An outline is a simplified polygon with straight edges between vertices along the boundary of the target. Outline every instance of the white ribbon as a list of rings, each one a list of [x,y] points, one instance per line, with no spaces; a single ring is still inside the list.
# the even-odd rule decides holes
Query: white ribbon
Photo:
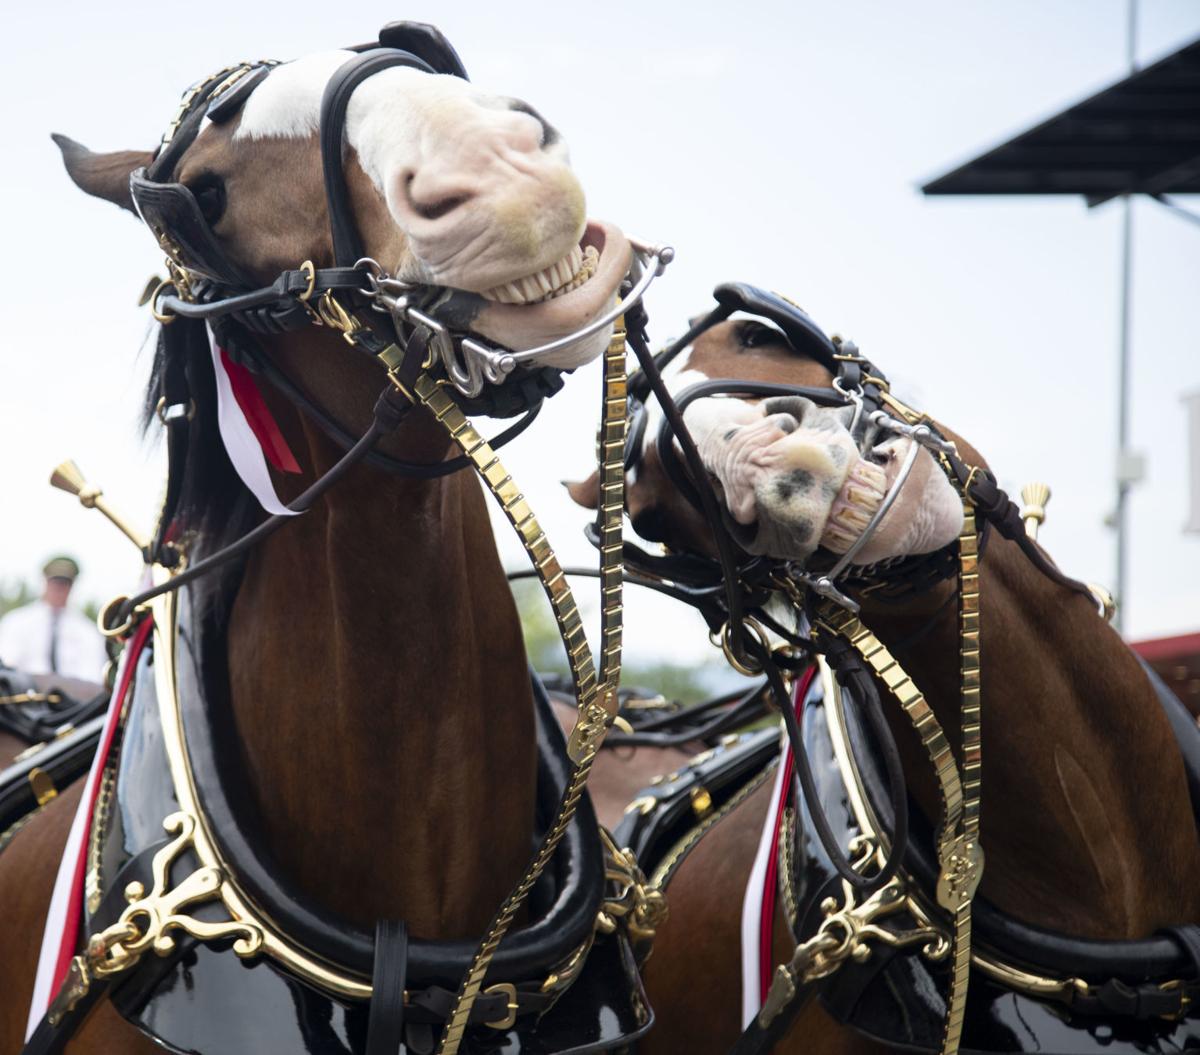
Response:
[[[25,1040],[31,1036],[44,1016],[54,995],[51,991],[54,984],[56,967],[64,940],[74,943],[76,936],[64,934],[74,879],[90,826],[91,815],[90,810],[105,761],[104,752],[98,749],[92,763],[72,824],[59,866],[47,915],[39,956]],[[101,746],[110,741],[112,727],[118,720],[122,702],[114,690],[99,742]],[[127,647],[120,658],[113,683],[117,688],[121,686],[130,652]],[[147,576],[142,583],[143,588],[151,585]],[[132,683],[127,691],[132,691]]]
[[[297,511],[289,510],[276,493],[260,442],[248,423],[242,410],[236,399],[212,330],[208,328],[208,334],[218,397],[218,420],[221,437],[231,462],[243,482],[269,515],[297,515]]]
[[[769,810],[765,819],[752,869],[746,887],[743,901],[741,931],[742,987],[742,1029],[748,1028],[761,1008],[761,930],[764,899],[776,894],[765,890],[766,873],[779,814],[787,797],[787,788],[783,787],[783,778],[791,752],[790,743],[785,736],[774,780]],[[823,698],[821,679],[814,676],[805,698],[805,706]]]

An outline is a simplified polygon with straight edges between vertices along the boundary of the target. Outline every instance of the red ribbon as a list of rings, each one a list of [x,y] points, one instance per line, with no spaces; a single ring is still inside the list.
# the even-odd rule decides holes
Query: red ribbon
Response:
[[[57,993],[61,988],[76,948],[83,906],[83,891],[88,847],[91,840],[86,832],[81,844],[72,881],[71,894],[67,903],[62,940],[56,962],[51,994]],[[153,618],[147,617],[141,623],[129,644],[120,682],[110,703],[110,717],[103,740],[99,745],[100,759],[107,759],[120,723],[115,714],[120,710],[133,678],[141,651],[147,640],[153,627]],[[91,796],[87,806],[87,817],[93,817],[100,784],[98,778],[91,790]]]
[[[282,434],[262,395],[252,374],[247,368],[231,359],[223,347],[220,351],[222,364],[229,378],[232,392],[247,422],[259,443],[269,464],[281,472],[300,473],[301,469]]]
[[[780,797],[764,881],[759,941],[760,965],[760,1005],[765,1003],[774,972],[772,947],[776,905],[778,897],[778,851],[783,825],[785,807],[791,792],[794,767],[794,756],[788,744],[780,764],[785,766],[783,778],[780,786]],[[797,712],[798,719],[802,721],[804,701],[816,673],[816,667],[811,665],[796,684],[793,705]]]

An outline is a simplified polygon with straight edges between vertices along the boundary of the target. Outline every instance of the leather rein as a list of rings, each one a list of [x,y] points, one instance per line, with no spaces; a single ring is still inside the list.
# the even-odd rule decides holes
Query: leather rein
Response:
[[[644,579],[657,581],[702,612],[731,665],[743,673],[764,675],[779,710],[815,833],[847,892],[871,896],[895,880],[908,843],[907,792],[895,742],[883,714],[877,683],[882,683],[916,727],[936,773],[943,803],[938,846],[937,902],[952,919],[952,967],[942,1051],[951,1055],[958,1050],[971,960],[971,903],[984,867],[978,834],[981,776],[979,559],[989,526],[1016,544],[1039,571],[1057,584],[1096,600],[1090,587],[1064,575],[1027,534],[1020,512],[986,469],[967,464],[930,418],[892,397],[886,376],[851,343],[829,339],[806,313],[786,299],[745,284],[732,283],[716,287],[717,306],[656,356],[633,343],[642,371],[630,381],[632,427],[626,453],[626,468],[635,469],[652,442],[668,478],[706,521],[717,553],[715,560],[694,555],[657,557],[626,543],[626,562]],[[766,399],[801,396],[823,406],[852,408],[851,434],[862,448],[868,435],[900,435],[912,441],[896,478],[856,542],[841,557],[821,557],[813,567],[746,553],[734,535],[683,415],[693,401],[713,395]],[[808,665],[816,652],[823,655],[870,725],[884,762],[894,827],[887,852],[850,862],[824,813],[785,675]],[[889,590],[893,598],[927,588],[955,574],[958,578],[963,764],[958,763],[932,710],[895,658],[859,620],[860,603],[850,595]],[[700,335],[739,311],[763,318],[779,330],[792,350],[823,365],[834,378],[828,389],[723,379],[706,380],[673,395],[661,371]],[[932,555],[888,561],[869,568],[852,563],[902,492],[921,448],[933,455],[963,500],[964,526],[957,542]],[[811,990],[808,984],[828,971],[828,936],[821,931],[778,967],[764,1006],[734,1049],[735,1055],[764,1052],[782,1033]],[[781,595],[793,609],[799,625],[789,632],[767,613],[771,600]],[[647,401],[653,395],[663,413],[657,435],[646,437]],[[783,640],[772,646],[764,623]]]
[[[164,343],[176,329],[211,326],[223,347],[265,374],[342,445],[347,452],[287,508],[303,513],[355,465],[378,455],[373,449],[417,405],[429,411],[460,451],[459,457],[428,466],[385,459],[381,466],[404,475],[434,477],[472,467],[499,504],[518,535],[550,602],[570,660],[578,720],[566,744],[568,766],[561,795],[525,873],[496,912],[449,1007],[438,1053],[453,1055],[462,1042],[477,1000],[495,1003],[494,987],[482,983],[504,937],[565,836],[583,797],[592,764],[617,713],[621,649],[622,517],[626,402],[625,344],[627,327],[644,348],[642,296],[674,256],[672,249],[633,242],[634,262],[615,307],[571,334],[522,352],[493,347],[472,334],[457,331],[436,317],[436,302],[446,293],[400,282],[363,254],[343,170],[344,121],[351,93],[366,77],[395,66],[466,77],[458,56],[435,28],[413,23],[393,23],[382,30],[378,47],[361,48],[330,78],[321,103],[320,143],[333,246],[333,267],[317,268],[310,261],[282,272],[271,285],[255,288],[225,253],[189,188],[169,180],[205,121],[228,121],[275,63],[248,63],[228,68],[188,90],[152,164],[130,176],[136,209],[167,254],[168,276],[150,296],[151,309],[163,326]],[[561,388],[561,370],[539,366],[538,359],[602,331],[612,331],[603,367],[601,470],[608,494],[601,516],[602,650],[594,663],[574,597],[539,522],[494,450],[529,424],[544,398]],[[108,636],[127,639],[145,619],[154,617],[156,638],[172,632],[171,593],[251,549],[291,517],[271,516],[232,543],[189,564],[172,535],[194,406],[179,355],[173,363],[168,343],[158,415],[168,430],[168,485],[158,530],[142,554],[153,567],[155,586],[109,603],[100,618]],[[368,427],[357,440],[261,355],[253,334],[283,332],[310,325],[329,327],[383,368],[387,378]],[[57,999],[59,1018],[47,1022],[29,1052],[51,1051],[70,1035],[80,979],[110,976],[113,963],[134,965],[128,943],[140,949],[154,938],[123,925],[92,937]],[[402,985],[407,937],[402,928],[387,930],[376,963],[379,990],[369,989],[391,1036],[403,1020]],[[633,928],[649,909],[629,899],[645,888],[635,862],[616,846],[605,846],[606,877],[631,875],[620,892],[622,928]],[[466,413],[525,417],[490,443],[473,428]],[[236,921],[237,905],[224,904]]]

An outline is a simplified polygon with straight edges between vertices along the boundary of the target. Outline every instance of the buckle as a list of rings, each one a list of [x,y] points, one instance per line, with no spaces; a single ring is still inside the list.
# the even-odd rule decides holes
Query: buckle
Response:
[[[517,993],[515,985],[508,983],[498,983],[483,989],[485,995],[500,993],[506,995],[506,1014],[502,1019],[495,1021],[488,1021],[483,1024],[489,1028],[497,1030],[508,1030],[515,1024],[519,1007],[517,1000]]]

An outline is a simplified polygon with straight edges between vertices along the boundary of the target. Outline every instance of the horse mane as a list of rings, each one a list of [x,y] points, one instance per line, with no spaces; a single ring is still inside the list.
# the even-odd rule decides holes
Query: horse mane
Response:
[[[250,530],[262,514],[232,465],[220,435],[217,412],[217,392],[205,323],[177,317],[170,325],[161,325],[151,365],[141,420],[142,434],[148,434],[158,420],[158,404],[163,395],[168,363],[181,361],[194,407],[172,524],[170,537],[186,541],[190,560],[216,551]],[[233,575],[240,576],[242,564],[236,561],[209,578],[220,594]]]

